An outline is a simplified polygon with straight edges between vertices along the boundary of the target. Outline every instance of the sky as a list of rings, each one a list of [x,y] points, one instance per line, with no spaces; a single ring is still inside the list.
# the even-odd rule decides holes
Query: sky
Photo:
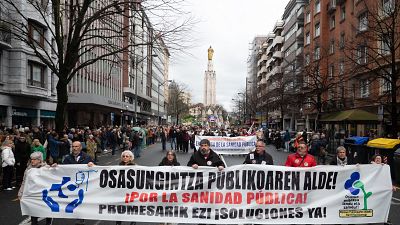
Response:
[[[176,54],[171,56],[170,69],[169,78],[185,84],[192,96],[192,103],[203,103],[204,74],[207,67],[207,51],[210,45],[214,50],[213,61],[216,74],[216,87],[217,103],[223,106],[227,111],[231,111],[233,105],[232,100],[238,92],[245,89],[245,78],[247,75],[247,60],[249,53],[249,45],[255,36],[260,35],[266,35],[271,32],[276,22],[281,19],[288,0],[249,0],[245,1],[233,0],[190,0],[187,8],[198,21],[195,27],[192,35],[196,38],[196,46],[188,50],[192,56],[185,54]]]

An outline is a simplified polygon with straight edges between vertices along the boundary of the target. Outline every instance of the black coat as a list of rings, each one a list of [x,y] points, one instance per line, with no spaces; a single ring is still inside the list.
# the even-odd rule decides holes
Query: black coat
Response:
[[[245,160],[244,163],[245,164],[260,164],[273,165],[273,159],[271,155],[266,152],[263,152],[265,153],[261,155],[256,152],[252,152],[247,155]],[[266,163],[263,163],[264,162]]]
[[[17,141],[15,145],[15,162],[18,163],[26,165],[30,158],[31,147],[30,146],[25,140],[25,142]]]
[[[216,153],[210,149],[210,152],[207,158],[204,157],[201,153],[201,151],[196,151],[191,157],[187,165],[191,167],[193,164],[197,164],[199,166],[206,166],[217,167],[221,166],[225,167],[224,163]]]
[[[160,163],[159,162],[159,166],[180,166],[180,163],[175,159],[171,162],[166,158],[168,157],[164,157]]]
[[[88,164],[89,162],[93,162],[92,158],[85,153],[86,152],[81,151],[78,161],[75,160],[75,157],[71,154],[67,155],[64,159],[62,164]]]
[[[349,157],[347,157],[347,165],[353,165],[355,164],[353,160]],[[333,156],[332,162],[331,160],[330,165],[337,165],[337,156],[336,156],[334,158]]]

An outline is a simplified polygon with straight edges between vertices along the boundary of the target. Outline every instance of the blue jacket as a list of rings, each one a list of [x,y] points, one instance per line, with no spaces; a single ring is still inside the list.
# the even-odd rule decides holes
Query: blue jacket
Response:
[[[49,135],[48,138],[48,145],[47,147],[49,150],[51,157],[56,158],[60,157],[59,156],[59,145],[61,145],[65,143],[63,142],[58,141],[51,135]]]

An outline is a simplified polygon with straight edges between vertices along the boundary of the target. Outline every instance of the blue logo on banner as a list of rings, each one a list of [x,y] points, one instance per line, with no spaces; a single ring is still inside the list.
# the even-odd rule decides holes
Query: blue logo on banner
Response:
[[[65,185],[67,189],[71,192],[76,192],[78,197],[66,205],[65,212],[68,213],[73,213],[74,209],[81,205],[84,199],[84,192],[88,190],[89,173],[93,172],[97,172],[97,170],[88,170],[86,171],[77,171],[75,178],[75,182],[71,182],[71,177],[62,177],[61,183],[52,184],[50,189],[46,189],[42,191],[42,200],[48,205],[52,212],[60,212],[60,208],[59,204],[50,196],[49,197],[49,192],[58,192],[58,198],[68,198],[68,196],[63,193],[63,186]],[[85,188],[81,187],[85,184]]]

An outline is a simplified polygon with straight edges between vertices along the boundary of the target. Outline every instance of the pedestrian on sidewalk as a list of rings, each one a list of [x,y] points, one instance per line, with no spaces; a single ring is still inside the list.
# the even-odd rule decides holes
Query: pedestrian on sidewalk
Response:
[[[24,185],[26,180],[26,176],[28,171],[33,168],[39,168],[47,165],[43,159],[44,158],[41,151],[37,151],[30,154],[30,160],[28,165],[25,171],[24,172],[23,178],[20,189],[19,188],[18,195],[18,199],[21,200],[23,195]],[[31,225],[38,225],[38,217],[31,216]],[[51,225],[52,223],[52,218],[46,218],[46,225]]]
[[[13,177],[15,161],[14,154],[12,150],[12,142],[9,140],[5,140],[7,141],[4,141],[1,148],[2,150],[1,154],[2,162],[3,180],[2,182],[3,190],[9,191],[13,190],[11,183]]]
[[[167,134],[164,127],[159,128],[161,129],[160,136],[161,141],[162,145],[162,151],[165,151],[166,149]]]
[[[286,130],[284,136],[283,141],[284,139],[285,147],[285,152],[289,152],[290,144],[290,134],[288,130]]]

